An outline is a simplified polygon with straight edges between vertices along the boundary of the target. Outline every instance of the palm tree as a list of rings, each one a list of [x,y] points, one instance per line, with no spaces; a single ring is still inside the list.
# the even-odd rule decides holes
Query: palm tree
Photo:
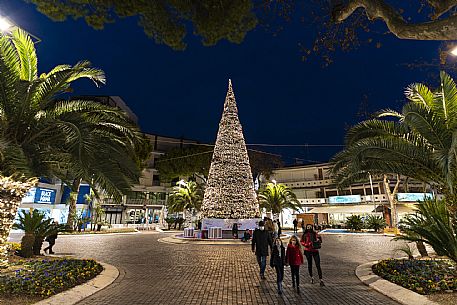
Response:
[[[297,198],[295,194],[291,189],[283,184],[274,182],[270,182],[265,185],[259,192],[258,197],[260,208],[265,208],[269,212],[273,212],[273,219],[278,219],[283,210],[287,208],[296,211],[300,211],[300,203]]]
[[[200,210],[203,199],[203,191],[201,185],[193,181],[186,182],[182,180],[176,183],[176,185],[173,189],[172,193],[169,195],[167,204],[170,212],[185,212],[186,223],[190,226],[193,224],[191,218],[195,212]]]
[[[368,172],[372,174],[384,176],[388,174],[403,175],[430,184],[446,194],[448,201],[448,206],[453,212],[454,216],[457,209],[455,185],[457,181],[457,141],[455,135],[457,131],[457,86],[450,76],[442,71],[440,75],[441,81],[439,86],[435,91],[422,84],[412,84],[404,91],[408,100],[400,113],[389,109],[378,112],[375,118],[361,122],[349,130],[346,137],[346,148],[334,157],[332,173],[337,183],[342,186],[358,181],[366,177]]]
[[[82,61],[73,66],[67,65],[56,66],[50,72],[38,75],[36,54],[34,44],[26,33],[19,29],[10,34],[0,34],[0,176],[5,177],[11,176],[14,181],[21,181],[22,177],[38,177],[59,178],[76,191],[81,180],[85,181],[109,194],[119,197],[139,179],[142,148],[145,144],[145,139],[124,111],[116,108],[85,100],[66,100],[62,97],[74,81],[85,78],[91,80],[98,86],[106,81],[103,71],[91,67],[89,61]],[[14,219],[20,199],[11,206],[11,212],[0,220],[0,246],[5,242],[11,227],[9,223]],[[75,208],[74,203],[70,208],[70,214]]]
[[[436,198],[432,200],[426,200],[417,205],[417,210],[415,214],[408,215],[402,222],[405,226],[405,234],[396,238],[416,242],[427,243],[432,246],[437,254],[441,256],[447,256],[455,262],[457,262],[457,223],[453,221],[449,211],[447,208],[445,200],[437,200]]]

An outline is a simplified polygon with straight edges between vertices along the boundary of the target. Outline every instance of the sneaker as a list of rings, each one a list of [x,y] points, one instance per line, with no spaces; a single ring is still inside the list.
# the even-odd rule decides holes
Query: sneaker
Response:
[[[311,284],[314,284],[314,277],[311,277]]]
[[[265,274],[261,274],[260,276],[262,280],[265,280],[266,279],[264,275]]]
[[[320,286],[323,287],[325,286],[324,282],[322,281],[324,280],[320,280]]]
[[[278,292],[279,295],[283,295],[281,294],[283,293],[281,289],[279,289]]]

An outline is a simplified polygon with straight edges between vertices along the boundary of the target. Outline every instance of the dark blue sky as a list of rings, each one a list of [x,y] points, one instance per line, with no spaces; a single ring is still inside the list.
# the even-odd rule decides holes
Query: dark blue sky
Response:
[[[438,56],[438,42],[402,41],[389,34],[376,38],[382,42],[382,47],[364,46],[350,53],[335,53],[335,63],[328,68],[323,68],[317,59],[302,63],[299,43],[310,45],[315,37],[312,28],[307,28],[298,22],[289,23],[279,35],[275,37],[259,28],[249,33],[243,43],[239,45],[222,42],[214,47],[203,47],[195,37],[188,38],[188,48],[184,51],[174,51],[163,45],[158,45],[146,37],[135,18],[124,19],[106,26],[102,32],[90,28],[82,21],[53,22],[35,10],[34,6],[17,0],[3,0],[0,4],[0,15],[6,15],[18,25],[42,39],[37,46],[40,72],[47,72],[55,65],[64,63],[73,64],[82,59],[90,60],[95,66],[104,70],[107,76],[107,85],[97,88],[88,81],[79,82],[74,88],[74,95],[120,95],[138,116],[143,131],[178,137],[182,136],[210,143],[214,143],[225,97],[228,77],[232,79],[239,109],[239,114],[247,143],[296,144],[343,144],[345,126],[355,123],[363,94],[367,95],[369,110],[374,111],[389,107],[399,108],[402,104],[404,87],[413,82],[428,81],[425,72],[409,69],[401,64],[420,59],[430,60]],[[296,148],[277,147],[266,150],[282,154],[289,164],[293,158],[326,161],[339,149],[322,147]]]

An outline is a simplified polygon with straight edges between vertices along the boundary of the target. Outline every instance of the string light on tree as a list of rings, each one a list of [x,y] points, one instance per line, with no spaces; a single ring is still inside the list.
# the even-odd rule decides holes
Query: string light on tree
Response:
[[[201,211],[204,217],[209,218],[238,219],[246,219],[253,218],[259,215],[258,203],[256,197],[250,164],[242,129],[238,116],[238,111],[232,86],[230,79],[223,111],[210,168]]]

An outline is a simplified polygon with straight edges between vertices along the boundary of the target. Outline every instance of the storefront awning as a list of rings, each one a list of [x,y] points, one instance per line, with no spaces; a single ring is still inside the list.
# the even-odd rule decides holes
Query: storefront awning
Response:
[[[330,214],[337,213],[347,214],[351,213],[358,214],[368,214],[373,212],[374,210],[374,206],[372,205],[341,205],[337,206],[325,206],[313,208],[309,211],[306,213],[326,213]]]

